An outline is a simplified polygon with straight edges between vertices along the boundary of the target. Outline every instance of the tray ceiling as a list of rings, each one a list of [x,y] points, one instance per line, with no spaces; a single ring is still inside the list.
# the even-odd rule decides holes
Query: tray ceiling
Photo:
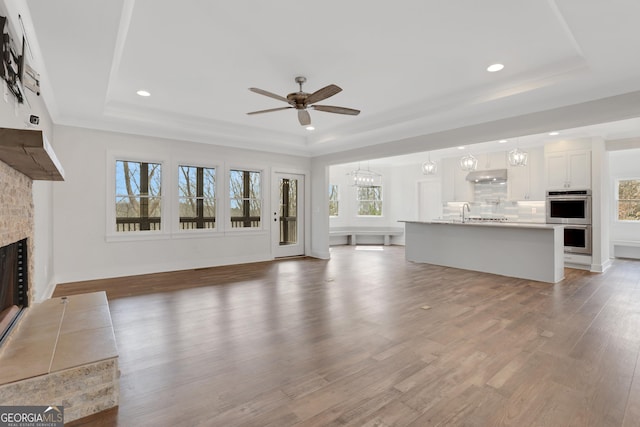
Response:
[[[61,0],[29,0],[25,19],[30,19],[27,31],[43,64],[43,95],[56,123],[306,155],[319,155],[507,119],[640,90],[640,32],[637,22],[640,6],[638,1],[586,2],[578,0],[518,1],[502,0],[443,2],[413,0],[400,2],[279,0],[275,2],[243,0],[230,2],[139,0]],[[246,112],[287,105],[247,90],[253,86],[283,95],[298,90],[293,78],[298,75],[307,76],[306,91],[311,92],[334,82],[344,91],[321,103],[361,109],[358,117],[310,111],[316,131],[310,132],[298,124],[294,109],[249,117]],[[596,108],[585,116],[585,124],[595,124],[612,118]],[[485,69],[494,62],[506,65],[503,71],[489,74]],[[639,116],[637,111],[622,111],[620,119]],[[152,95],[144,98],[135,94],[138,89],[148,90]],[[469,143],[485,141],[481,131]]]

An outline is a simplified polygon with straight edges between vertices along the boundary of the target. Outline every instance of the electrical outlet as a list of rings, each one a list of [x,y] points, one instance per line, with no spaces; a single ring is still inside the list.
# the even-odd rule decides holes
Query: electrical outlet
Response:
[[[534,216],[536,214],[537,210],[537,208],[535,207],[533,207],[531,208],[531,212]]]

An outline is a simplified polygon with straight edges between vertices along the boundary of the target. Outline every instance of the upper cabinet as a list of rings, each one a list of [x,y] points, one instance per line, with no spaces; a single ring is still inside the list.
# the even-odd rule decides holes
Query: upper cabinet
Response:
[[[498,152],[483,153],[475,156],[478,159],[477,170],[505,169],[507,166],[507,153],[504,151],[500,151]]]
[[[509,200],[517,201],[530,200],[540,201],[545,200],[544,175],[544,152],[542,147],[534,147],[536,148],[525,149],[528,153],[528,160],[526,166],[508,166],[508,194]]]
[[[546,186],[547,190],[579,189],[587,189],[591,188],[591,154],[590,150],[572,150],[561,152],[551,152],[545,154],[546,172]]]
[[[462,170],[459,163],[459,157],[453,158],[444,158],[442,164],[442,200],[445,202],[459,201],[457,202],[468,202],[473,200],[473,184],[466,180],[467,172]]]

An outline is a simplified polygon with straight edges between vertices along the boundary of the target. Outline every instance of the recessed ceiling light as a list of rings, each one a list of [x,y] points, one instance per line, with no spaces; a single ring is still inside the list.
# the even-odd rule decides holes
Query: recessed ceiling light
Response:
[[[466,148],[463,146],[458,146],[457,148],[461,150],[464,150]]]
[[[149,97],[151,95],[150,92],[149,92],[145,90],[138,90],[136,93],[140,96],[145,97]]]
[[[488,72],[496,72],[501,70],[505,67],[503,66],[505,65],[497,63],[489,66],[487,69]]]
[[[498,142],[501,144],[507,143],[509,141],[505,140],[499,140]]]
[[[555,131],[548,133],[548,135],[553,136],[559,135],[559,132]]]
[[[315,127],[310,125],[311,126],[307,126],[306,129],[306,130],[310,131],[315,130]]]

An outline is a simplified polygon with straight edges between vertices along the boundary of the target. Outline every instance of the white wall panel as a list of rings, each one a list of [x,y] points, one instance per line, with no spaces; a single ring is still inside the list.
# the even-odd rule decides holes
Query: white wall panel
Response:
[[[56,128],[56,152],[65,169],[66,181],[53,189],[54,224],[55,276],[58,283],[121,276],[259,261],[272,259],[271,251],[269,211],[269,179],[272,169],[310,171],[310,159],[295,156],[279,155],[210,145],[61,126]],[[170,187],[162,189],[169,205],[176,202],[171,187],[177,185],[173,165],[181,159],[197,157],[223,168],[246,166],[263,170],[263,230],[224,231],[221,226],[217,233],[193,236],[171,233],[171,224],[162,224],[167,232],[160,237],[149,240],[122,240],[106,238],[107,205],[111,199],[108,181],[109,157],[114,153],[126,157],[128,152],[137,158],[147,153],[152,160],[164,160],[165,185]],[[218,179],[218,197],[228,196],[225,180]]]

